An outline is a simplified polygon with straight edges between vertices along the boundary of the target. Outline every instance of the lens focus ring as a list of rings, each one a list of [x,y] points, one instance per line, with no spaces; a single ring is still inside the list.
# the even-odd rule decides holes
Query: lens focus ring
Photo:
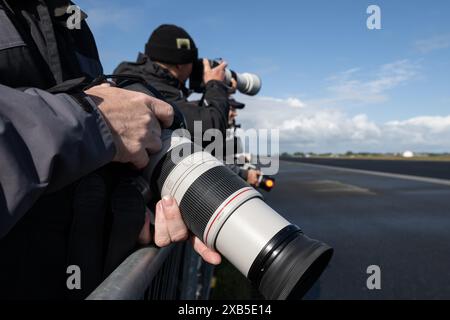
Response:
[[[196,179],[188,189],[180,203],[180,210],[184,220],[191,231],[201,239],[210,219],[214,213],[227,198],[240,189],[249,187],[247,183],[225,166],[217,166],[209,170]]]

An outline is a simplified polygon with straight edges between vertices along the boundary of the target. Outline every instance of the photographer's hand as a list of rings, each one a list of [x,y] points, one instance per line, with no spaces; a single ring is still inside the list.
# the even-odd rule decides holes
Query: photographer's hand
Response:
[[[249,169],[248,171],[247,182],[254,187],[258,187],[259,183],[258,181],[260,176],[261,176],[261,171],[252,169]]]
[[[233,78],[231,78],[231,85],[230,87],[229,94],[233,94],[236,93],[237,87],[237,81]]]
[[[161,125],[164,127],[169,127],[173,121],[174,110],[170,105],[162,101],[142,93],[131,91],[109,86],[104,84],[90,88],[86,92],[94,101],[103,115],[111,130],[117,151],[113,161],[118,162],[126,163],[130,162],[139,169],[144,168],[148,163],[149,159],[147,151],[151,153],[157,152],[162,148],[161,135]]]
[[[195,251],[207,262],[214,265],[220,264],[221,260],[220,254],[206,246],[198,237],[189,234],[189,232],[183,220],[175,199],[169,197],[165,197],[157,203],[155,217],[155,231],[154,240],[156,245],[160,247],[166,246],[173,242],[178,242],[186,240],[190,237]],[[144,225],[145,230],[146,230],[144,234],[141,233],[140,242],[145,239],[149,240],[151,237],[148,230],[148,219],[147,222],[147,229]]]
[[[227,67],[227,63],[224,61],[214,68],[211,69],[211,67],[208,60],[207,59],[203,59],[204,71],[203,79],[205,84],[206,84],[210,81],[214,80],[223,82],[225,79],[225,68]]]

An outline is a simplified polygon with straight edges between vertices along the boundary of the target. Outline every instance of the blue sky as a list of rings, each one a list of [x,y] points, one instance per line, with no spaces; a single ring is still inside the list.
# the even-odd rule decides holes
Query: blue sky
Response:
[[[280,129],[281,147],[282,151],[401,151],[408,149],[415,151],[450,151],[450,18],[450,1],[442,0],[426,1],[422,0],[370,1],[361,0],[243,1],[230,1],[219,3],[208,1],[117,1],[81,0],[76,2],[88,13],[88,21],[96,38],[105,71],[110,73],[121,60],[135,60],[138,51],[142,51],[151,31],[163,23],[173,23],[184,27],[194,38],[202,56],[213,58],[223,57],[234,70],[259,73],[263,80],[263,88],[257,97],[239,97],[249,105],[240,115],[244,126]],[[382,30],[367,30],[367,7],[372,4],[378,5],[381,9]]]

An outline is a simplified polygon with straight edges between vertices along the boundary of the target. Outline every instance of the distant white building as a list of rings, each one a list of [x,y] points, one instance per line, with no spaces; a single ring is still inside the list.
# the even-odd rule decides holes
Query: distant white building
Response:
[[[412,158],[414,157],[414,153],[411,151],[405,151],[404,153],[403,151],[402,157],[407,158]]]

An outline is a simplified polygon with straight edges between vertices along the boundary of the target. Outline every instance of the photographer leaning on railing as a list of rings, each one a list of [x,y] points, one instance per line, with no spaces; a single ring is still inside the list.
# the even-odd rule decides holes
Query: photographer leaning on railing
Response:
[[[84,92],[85,85],[103,73],[94,39],[85,21],[81,21],[81,30],[69,29],[67,25],[69,1],[11,1],[1,0],[0,5],[0,254],[0,299],[61,299],[84,298],[134,249],[145,219],[145,204],[126,182],[126,178],[147,165],[149,154],[161,149],[161,128],[171,126],[173,110],[170,105],[152,97],[107,85],[95,86]],[[156,236],[161,245],[186,238],[186,229],[173,199],[167,199],[157,207]],[[68,267],[72,265],[79,267],[82,273],[80,290],[69,290],[66,285]],[[211,262],[217,262],[220,258],[209,250],[197,239],[194,246]],[[147,231],[141,231],[146,243],[151,238]],[[125,205],[128,212],[119,211]]]

